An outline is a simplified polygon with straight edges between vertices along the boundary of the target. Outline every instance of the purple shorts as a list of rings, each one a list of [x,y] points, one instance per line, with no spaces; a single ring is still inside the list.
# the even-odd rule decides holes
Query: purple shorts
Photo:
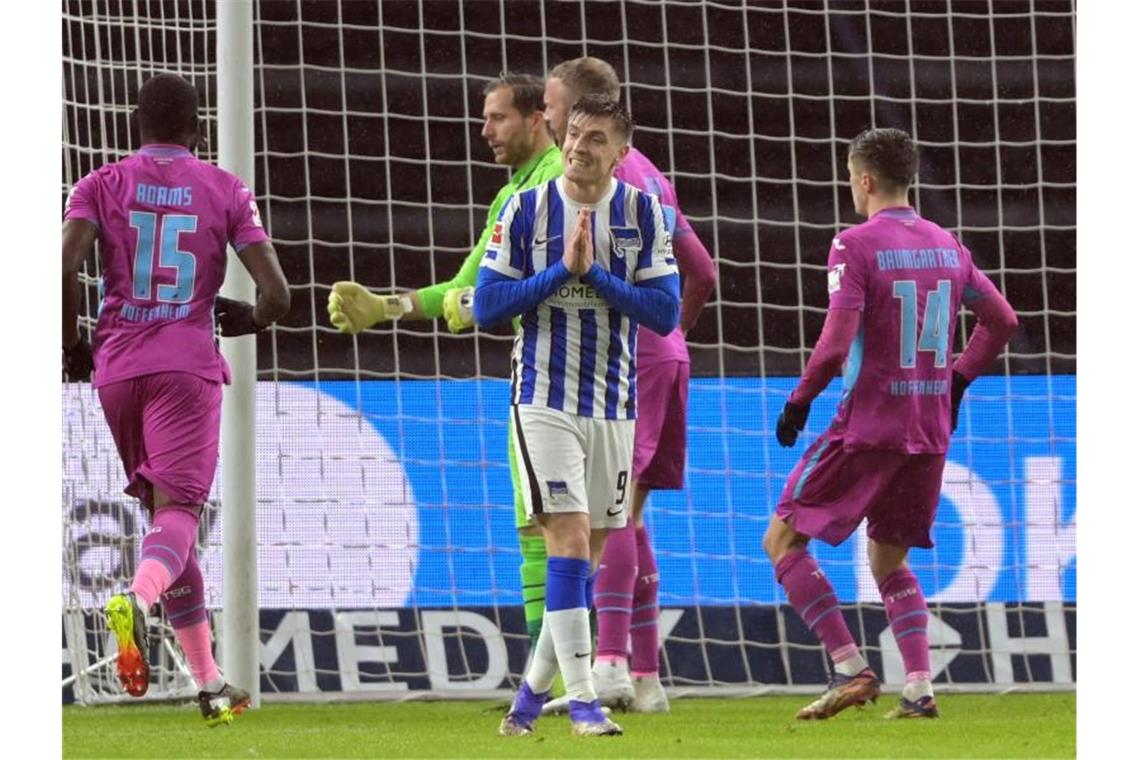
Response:
[[[221,384],[184,372],[166,372],[132,378],[100,387],[98,391],[103,411],[124,467],[128,482],[125,492],[140,499],[148,510],[153,509],[153,488],[161,489],[176,505],[197,506],[206,502],[216,472],[218,456],[222,391]]]
[[[890,451],[845,449],[841,438],[824,434],[808,449],[788,478],[777,507],[777,516],[786,521],[798,532],[837,546],[849,537],[866,516],[868,522],[867,535],[876,542],[903,547],[933,548],[930,533],[941,492],[945,454],[910,454]]]
[[[686,450],[686,416],[689,384],[690,364],[678,361],[666,361],[639,368],[637,376],[637,415],[632,465],[633,479],[645,488],[675,490],[683,488],[683,481]]]

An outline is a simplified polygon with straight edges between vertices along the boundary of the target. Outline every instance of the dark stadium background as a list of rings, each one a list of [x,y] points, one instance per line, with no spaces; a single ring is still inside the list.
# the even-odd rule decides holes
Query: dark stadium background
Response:
[[[919,202],[922,214],[958,232],[1022,317],[1009,366],[1014,373],[1075,373],[1076,126],[1073,6],[1061,0],[876,3],[851,2],[750,4],[746,14],[729,2],[706,8],[690,3],[543,2],[382,2],[258,2],[255,10],[256,192],[294,293],[293,308],[279,328],[258,338],[261,379],[333,379],[360,371],[380,377],[505,376],[510,330],[452,337],[441,324],[405,323],[350,339],[333,331],[324,312],[329,283],[351,277],[374,288],[418,287],[454,274],[482,227],[486,206],[508,175],[493,165],[480,135],[481,86],[505,67],[540,75],[556,62],[588,52],[615,64],[636,122],[635,144],[674,179],[683,209],[718,262],[719,288],[689,339],[696,375],[797,374],[820,330],[826,305],[824,264],[837,224],[854,224],[843,159],[847,140],[871,124],[912,130],[923,144]],[[94,99],[96,69],[65,65],[65,99],[82,103]],[[85,144],[98,144],[98,131],[126,130],[125,110],[103,121],[75,119],[75,132]],[[137,70],[105,72],[104,88],[134,103]],[[105,160],[102,153],[72,150],[76,178]],[[205,156],[213,157],[217,127],[208,108]],[[130,58],[134,40],[106,38],[102,47],[122,45]],[[216,81],[197,78],[210,105]],[[163,34],[143,34],[140,47],[158,45]],[[198,60],[214,60],[211,33]],[[131,7],[109,2],[106,8],[129,15]],[[163,4],[143,3],[153,18]],[[203,45],[183,31],[185,46]],[[1030,18],[1030,8],[1056,15]],[[297,14],[307,23],[298,35]]]

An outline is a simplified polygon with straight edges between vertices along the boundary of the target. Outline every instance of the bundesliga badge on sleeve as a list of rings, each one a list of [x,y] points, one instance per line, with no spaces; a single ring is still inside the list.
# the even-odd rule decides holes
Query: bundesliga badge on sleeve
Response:
[[[841,280],[845,272],[846,264],[841,262],[828,271],[828,293],[832,294],[838,291],[841,286]]]

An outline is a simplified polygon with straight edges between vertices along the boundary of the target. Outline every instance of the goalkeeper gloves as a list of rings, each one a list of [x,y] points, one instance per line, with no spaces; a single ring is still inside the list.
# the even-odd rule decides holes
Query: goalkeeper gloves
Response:
[[[957,371],[953,371],[951,383],[951,428],[952,432],[956,430],[958,423],[960,406],[965,392],[971,381],[967,379]]]
[[[790,447],[794,445],[800,432],[804,429],[810,410],[810,404],[798,405],[788,401],[778,418],[776,426],[776,436],[779,443],[782,447]]]
[[[93,358],[91,346],[85,338],[81,337],[73,346],[63,348],[63,370],[66,380],[81,382],[89,381],[93,370]]]
[[[213,309],[215,321],[220,328],[222,337],[235,337],[254,334],[264,329],[264,326],[258,326],[254,319],[254,306],[246,302],[227,298],[216,295]]]
[[[396,294],[376,295],[357,283],[349,281],[335,282],[329,295],[327,308],[332,325],[343,333],[356,334],[382,321],[396,320],[413,310],[410,296]]]
[[[445,293],[443,304],[443,314],[446,320],[448,328],[451,333],[457,333],[463,330],[474,326],[473,305],[474,287],[452,288]]]

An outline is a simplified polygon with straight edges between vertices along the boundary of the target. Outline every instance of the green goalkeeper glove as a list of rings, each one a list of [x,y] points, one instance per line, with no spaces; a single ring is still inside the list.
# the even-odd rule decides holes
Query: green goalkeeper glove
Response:
[[[349,281],[340,281],[335,283],[329,296],[327,309],[330,317],[330,322],[343,333],[356,334],[380,322],[396,320],[413,310],[410,296],[395,294],[376,295],[357,283]]]
[[[447,322],[448,329],[452,333],[457,333],[463,330],[474,326],[473,305],[474,287],[452,288],[445,293],[443,304],[443,314]]]

